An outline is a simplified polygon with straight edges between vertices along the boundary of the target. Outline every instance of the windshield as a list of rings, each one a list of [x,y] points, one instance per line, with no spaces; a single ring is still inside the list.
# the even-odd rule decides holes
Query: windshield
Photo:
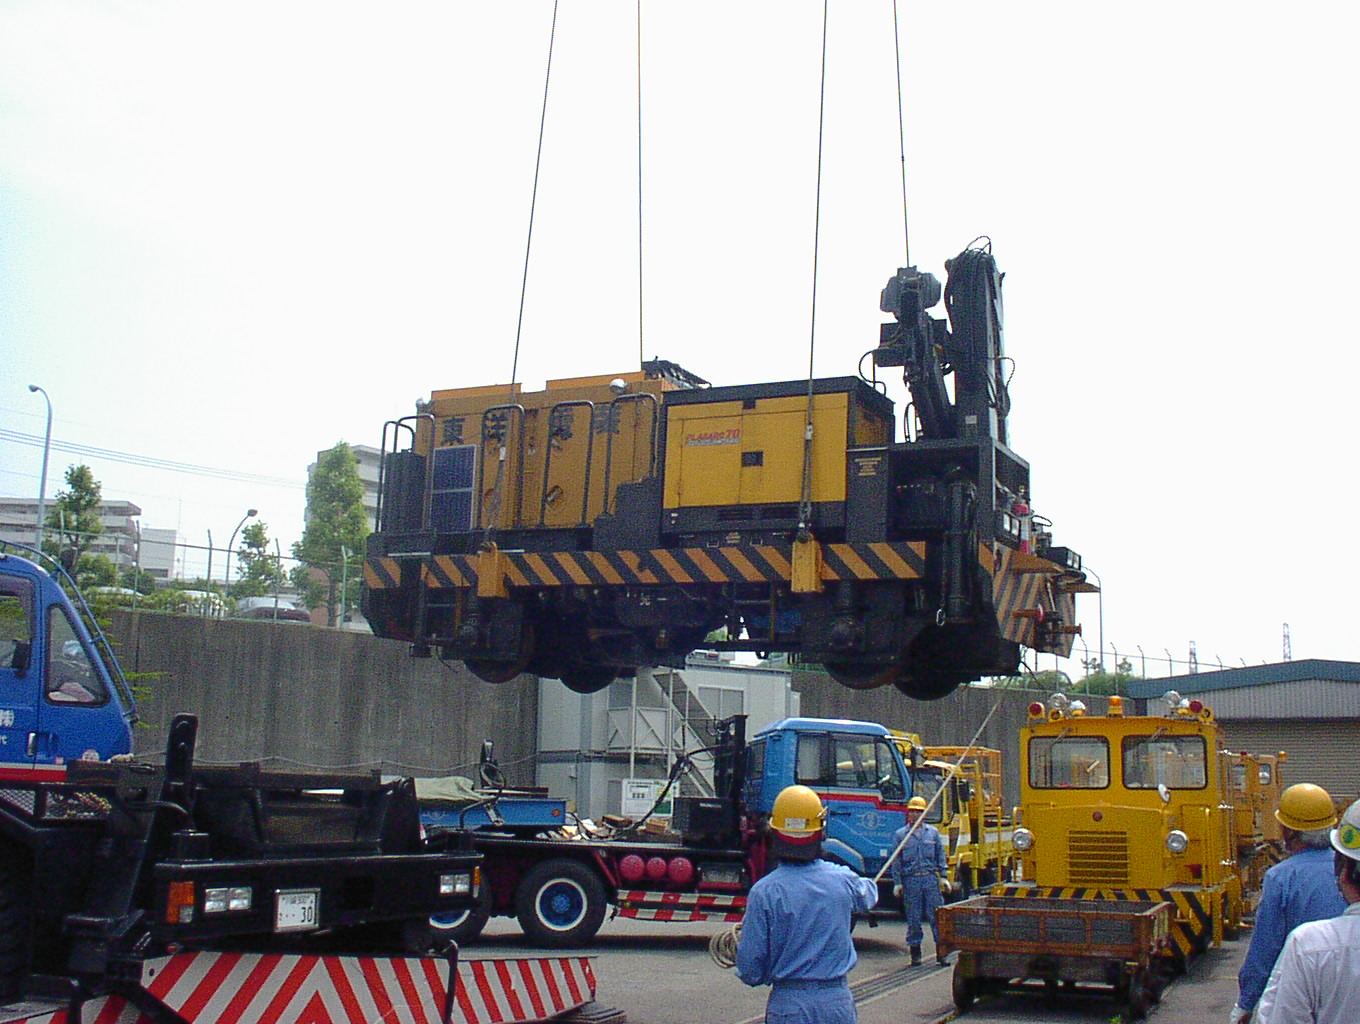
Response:
[[[930,803],[943,784],[944,776],[937,769],[927,768],[921,768],[916,770],[914,774],[913,795],[925,799],[929,805],[924,817],[927,822],[939,824],[942,820],[944,797]]]
[[[1108,742],[1104,737],[1090,736],[1059,736],[1055,737],[1034,737],[1029,744],[1029,785],[1037,790],[1053,788],[1098,789],[1109,787],[1109,753]]]
[[[1125,787],[1132,789],[1155,789],[1163,785],[1170,789],[1197,789],[1205,787],[1207,775],[1206,744],[1201,736],[1162,736],[1131,736],[1123,740],[1123,775]]]

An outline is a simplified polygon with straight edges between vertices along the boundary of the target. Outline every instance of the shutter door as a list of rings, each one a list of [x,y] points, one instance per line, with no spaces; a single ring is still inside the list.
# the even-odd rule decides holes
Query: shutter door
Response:
[[[1343,808],[1360,796],[1360,759],[1355,755],[1360,746],[1360,722],[1331,720],[1238,720],[1228,722],[1220,721],[1226,736],[1228,749],[1256,753],[1286,752],[1288,756],[1281,770],[1284,783],[1311,782],[1324,787],[1339,806]]]

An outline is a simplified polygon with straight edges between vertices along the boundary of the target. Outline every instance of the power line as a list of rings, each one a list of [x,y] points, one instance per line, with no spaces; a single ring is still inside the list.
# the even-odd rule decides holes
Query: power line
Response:
[[[306,485],[297,479],[268,476],[179,462],[63,441],[53,438],[50,443],[51,448],[68,453],[125,464],[232,481],[258,484],[263,486],[292,488],[302,490]],[[44,437],[4,428],[0,428],[0,439],[39,448],[44,446]]]

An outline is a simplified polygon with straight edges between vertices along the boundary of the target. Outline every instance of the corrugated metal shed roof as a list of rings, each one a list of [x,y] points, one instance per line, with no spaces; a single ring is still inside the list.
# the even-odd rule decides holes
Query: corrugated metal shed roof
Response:
[[[1157,698],[1171,688],[1185,694],[1199,694],[1219,690],[1298,682],[1327,682],[1360,683],[1360,663],[1314,659],[1303,660],[1167,677],[1158,679],[1134,681],[1128,684],[1129,696],[1137,698]]]

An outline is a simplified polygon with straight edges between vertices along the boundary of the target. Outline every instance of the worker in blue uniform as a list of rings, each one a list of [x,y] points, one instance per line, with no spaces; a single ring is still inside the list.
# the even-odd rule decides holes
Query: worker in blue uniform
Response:
[[[1257,908],[1250,946],[1239,972],[1239,997],[1230,1014],[1230,1024],[1243,1024],[1249,1019],[1268,982],[1272,970],[1290,932],[1300,924],[1339,916],[1346,912],[1346,902],[1336,887],[1329,831],[1338,819],[1331,796],[1321,787],[1307,782],[1289,786],[1282,794],[1275,816],[1282,827],[1287,858],[1266,871]]]
[[[779,865],[757,881],[749,892],[736,952],[736,972],[748,986],[772,985],[765,1016],[766,1024],[857,1024],[857,1015],[846,977],[858,959],[851,940],[852,915],[872,909],[877,899],[877,885],[846,867],[820,859],[826,812],[818,795],[807,786],[794,785],[779,792],[770,815],[772,853]]]
[[[907,803],[906,825],[894,834],[895,849],[900,849],[890,868],[894,884],[894,895],[901,899],[907,926],[907,939],[912,965],[919,965],[922,960],[923,922],[929,923],[936,946],[937,963],[943,965],[947,959],[938,950],[939,935],[935,912],[943,902],[943,893],[949,891],[947,858],[942,838],[936,828],[921,819],[928,804],[923,797],[915,796]]]

